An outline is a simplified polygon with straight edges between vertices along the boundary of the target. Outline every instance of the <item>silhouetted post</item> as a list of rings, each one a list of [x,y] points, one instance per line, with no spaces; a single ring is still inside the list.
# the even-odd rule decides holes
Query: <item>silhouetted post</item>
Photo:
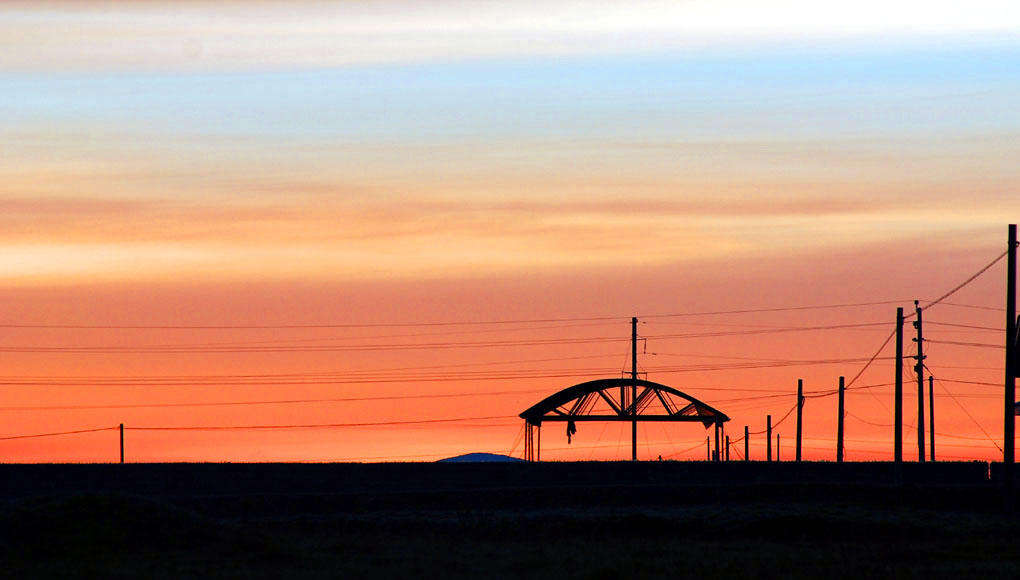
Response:
[[[896,333],[896,357],[895,380],[894,413],[894,462],[902,463],[903,431],[903,337],[904,315],[903,308],[899,306],[897,310]]]
[[[845,409],[844,404],[845,382],[845,377],[839,376],[838,403],[837,441],[836,461],[839,463],[843,462],[844,454],[844,423]]]
[[[632,368],[631,377],[636,382],[632,385],[631,402],[632,408],[631,412],[632,416],[632,461],[637,461],[637,448],[636,444],[637,434],[637,408],[636,404],[637,396],[637,386],[636,381],[638,377],[637,358],[637,327],[638,319],[632,316],[632,339],[631,343],[632,355]]]
[[[745,424],[744,447],[744,453],[745,461],[750,461],[749,452],[749,428]]]
[[[706,459],[707,461],[711,461],[711,455],[710,436],[706,436]]]
[[[730,461],[730,439],[729,435],[725,435],[725,443],[726,447],[725,454],[725,461]]]
[[[1004,443],[1003,456],[1005,508],[1007,513],[1012,512],[1015,500],[1014,494],[1015,432],[1015,380],[1020,371],[1017,367],[1017,328],[1016,297],[1017,245],[1017,227],[1015,223],[1008,226],[1006,321],[1006,345],[1004,414]]]
[[[924,366],[923,362],[926,358],[923,352],[922,308],[919,305],[919,301],[915,300],[915,309],[916,319],[913,324],[917,331],[917,336],[914,340],[917,344],[917,349],[915,371],[917,376],[918,408],[917,430],[918,440],[918,462],[925,462],[924,415]]]
[[[803,380],[798,378],[797,407],[797,416],[796,437],[795,454],[797,462],[800,462],[802,458],[802,412],[804,400],[803,393]]]
[[[780,434],[777,433],[776,438],[776,461],[779,462],[780,460]]]
[[[929,374],[928,381],[929,419],[930,446],[930,460],[935,463],[935,427],[934,408],[933,385],[934,377]]]
[[[120,444],[120,463],[123,464],[125,463],[124,444],[124,425],[122,422],[119,426]]]
[[[715,423],[715,427],[714,431],[715,439],[714,460],[718,462],[721,458],[721,454],[720,435],[721,427],[719,423]]]
[[[537,427],[537,432],[536,455],[536,461],[539,462],[541,461],[540,457],[541,451],[541,423]]]
[[[772,420],[771,415],[767,415],[767,425],[766,429],[767,437],[767,461],[772,462]]]

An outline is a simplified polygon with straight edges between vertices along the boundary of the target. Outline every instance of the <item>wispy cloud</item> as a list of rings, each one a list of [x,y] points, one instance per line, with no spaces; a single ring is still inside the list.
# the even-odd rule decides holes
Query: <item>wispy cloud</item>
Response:
[[[969,3],[924,1],[825,3],[797,0],[764,3],[744,0],[672,2],[655,0],[621,3],[592,3],[573,0],[508,2],[488,0],[479,2],[249,2],[7,2],[0,13],[4,25],[0,34],[0,70],[206,69],[344,66],[355,64],[648,52],[716,46],[746,46],[869,37],[886,41],[925,36],[1015,33],[1020,25],[1020,9],[1009,0],[979,0]]]

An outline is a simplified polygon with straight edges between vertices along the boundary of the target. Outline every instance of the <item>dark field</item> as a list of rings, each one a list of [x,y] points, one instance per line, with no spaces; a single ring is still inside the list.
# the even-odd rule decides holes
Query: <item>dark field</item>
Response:
[[[983,464],[908,465],[898,474],[887,464],[664,463],[299,465],[260,464],[0,466],[0,551],[4,578],[616,578],[1020,578],[1020,528],[1015,517],[1001,516],[1002,493]]]

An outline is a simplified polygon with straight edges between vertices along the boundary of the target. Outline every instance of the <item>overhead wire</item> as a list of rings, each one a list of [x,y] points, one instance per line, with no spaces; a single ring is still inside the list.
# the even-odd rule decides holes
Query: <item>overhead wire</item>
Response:
[[[47,433],[9,436],[0,437],[0,440],[13,440],[49,437],[78,434],[90,433],[120,429],[118,425],[112,427],[107,427],[56,432]]]
[[[926,364],[922,363],[929,372],[929,376],[933,378],[934,382],[938,383],[941,389],[942,389],[979,429],[996,447],[1001,453],[1003,450],[994,439],[988,433],[982,426],[959,401],[953,393],[949,391],[934,372]]]
[[[56,324],[0,322],[0,328],[69,329],[142,330],[228,330],[273,329],[383,328],[499,325],[566,322],[629,321],[631,316],[592,316],[590,317],[567,317],[516,319],[468,320],[458,321],[357,323],[305,324],[271,324],[255,325],[233,324],[197,324],[193,325],[173,324],[75,324],[67,323]],[[666,318],[734,314],[846,308],[899,303],[907,302],[903,300],[868,302],[731,310],[703,311],[661,314],[642,314],[638,318]]]

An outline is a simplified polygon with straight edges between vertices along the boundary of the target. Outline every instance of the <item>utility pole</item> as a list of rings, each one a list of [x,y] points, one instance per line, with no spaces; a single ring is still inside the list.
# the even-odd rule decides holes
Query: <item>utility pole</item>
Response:
[[[922,309],[919,305],[919,301],[915,300],[915,309],[916,319],[913,324],[917,331],[917,336],[914,340],[917,344],[917,349],[915,371],[917,376],[918,406],[917,426],[918,444],[918,461],[922,463],[925,461],[924,416],[924,361],[926,357],[923,353]]]
[[[780,460],[780,434],[777,433],[776,438],[776,461],[779,462]]]
[[[715,446],[713,454],[713,461],[721,461],[721,447],[720,443],[721,427],[719,423],[715,423],[714,435],[715,437]]]
[[[767,415],[767,425],[766,429],[767,437],[767,461],[772,462],[772,419],[771,415]]]
[[[933,387],[934,377],[929,374],[928,381],[928,393],[929,409],[930,457],[931,462],[935,462],[935,428],[934,405]]]
[[[838,403],[837,441],[836,461],[842,464],[844,456],[844,417],[845,413],[844,406],[845,380],[844,376],[839,376]]]
[[[798,378],[797,405],[797,417],[796,440],[796,461],[799,462],[802,460],[802,412],[804,400],[803,391],[803,380]]]
[[[711,455],[710,436],[706,436],[706,459],[707,461],[711,461]]]
[[[125,463],[124,444],[124,425],[122,422],[119,426],[120,444],[120,463],[123,464]]]
[[[749,452],[749,428],[745,424],[744,447],[744,457],[745,461],[750,461]]]
[[[1018,367],[1017,344],[1017,327],[1020,322],[1017,318],[1016,307],[1017,238],[1017,224],[1010,224],[1008,228],[1006,316],[1006,349],[1004,403],[1004,446],[1003,455],[1005,510],[1007,514],[1012,512],[1014,506],[1015,420],[1016,406],[1015,380],[1020,371]]]
[[[725,443],[726,447],[725,452],[725,461],[729,462],[730,460],[730,439],[729,435],[725,435]]]
[[[631,339],[632,359],[632,366],[631,377],[634,382],[632,385],[631,402],[632,430],[632,461],[637,461],[637,409],[636,405],[637,395],[637,386],[636,382],[638,377],[637,356],[637,325],[638,321],[637,317],[632,317],[632,335]]]
[[[894,419],[894,462],[902,463],[903,433],[903,337],[904,315],[903,307],[898,307],[897,311],[896,332],[896,349]]]

